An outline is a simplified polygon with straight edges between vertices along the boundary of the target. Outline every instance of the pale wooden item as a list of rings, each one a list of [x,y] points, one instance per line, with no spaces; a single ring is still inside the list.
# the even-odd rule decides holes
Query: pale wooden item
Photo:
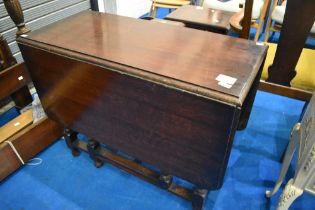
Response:
[[[258,23],[256,23],[256,21],[257,19],[253,19],[252,18],[250,27],[255,28],[256,28],[255,36],[254,41],[257,42],[259,38],[261,30],[263,26],[263,22],[266,21],[266,17],[268,9],[270,5],[270,0],[265,0],[260,13],[258,20]],[[233,30],[239,33],[241,32],[243,27],[242,26],[241,22],[243,21],[244,17],[244,9],[242,9],[242,10],[236,13],[232,16],[230,20],[230,24]]]
[[[150,15],[153,17],[157,16],[156,15],[157,8],[169,8],[170,10],[172,9],[176,9],[180,7],[186,5],[188,5],[192,2],[189,0],[152,0],[152,3],[150,11]],[[195,4],[195,0],[194,3],[192,4]]]
[[[283,7],[285,11],[286,7],[286,1],[284,0],[280,0],[278,1],[273,1],[270,12],[268,13],[270,14],[267,21],[266,26],[266,31],[264,37],[264,42],[267,42],[270,36],[270,31],[275,32],[280,32],[282,27],[283,17],[284,19],[284,14],[282,14],[283,16],[281,22],[280,19],[282,18],[278,17],[274,17],[275,13],[276,15],[277,7]],[[309,36],[314,37],[315,37],[315,21],[309,35]],[[274,24],[271,23],[274,21]],[[278,15],[280,15],[279,13]]]
[[[277,210],[284,210],[288,209],[295,199],[302,195],[303,192],[305,191],[315,195],[315,93],[313,96],[308,106],[301,123],[297,123],[293,128],[291,134],[291,138],[287,149],[284,158],[281,171],[278,179],[273,190],[271,191],[266,191],[266,196],[269,197],[273,196],[278,190],[284,178],[292,160],[295,151],[298,151],[298,162],[294,177],[287,183],[278,203]]]
[[[32,124],[33,120],[32,114],[32,110],[31,109],[23,113],[6,124],[4,126],[0,127],[0,143],[1,143],[9,138],[29,125]]]

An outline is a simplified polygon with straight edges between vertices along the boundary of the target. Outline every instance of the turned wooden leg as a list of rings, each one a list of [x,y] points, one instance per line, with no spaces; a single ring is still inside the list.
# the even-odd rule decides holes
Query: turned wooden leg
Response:
[[[25,86],[16,91],[12,94],[11,95],[12,100],[15,102],[15,105],[17,109],[21,109],[28,105],[32,103],[33,100],[29,90],[27,86]]]
[[[285,187],[284,191],[283,192],[280,197],[280,199],[278,203],[277,210],[285,210],[289,209],[290,205],[294,202],[295,199],[302,195],[303,191],[302,189],[298,188],[293,185],[293,179],[290,179],[290,180]]]
[[[71,150],[73,156],[75,156],[75,157],[80,155],[80,150],[75,147],[74,143],[77,139],[77,132],[74,132],[69,129],[65,129],[64,132],[64,137],[67,145]]]
[[[270,17],[267,19],[266,28],[264,39],[264,42],[267,42],[269,38],[270,35],[270,31],[272,23],[272,18]],[[274,11],[275,7],[277,6],[277,2],[279,1],[273,1],[272,8],[270,11]]]
[[[270,198],[272,196],[277,192],[281,185],[289,167],[295,151],[296,150],[300,133],[300,123],[297,123],[293,128],[291,134],[291,136],[289,144],[285,152],[284,161],[283,160],[281,171],[278,179],[272,191],[266,191],[266,197]]]
[[[89,139],[87,145],[88,152],[91,158],[94,162],[95,167],[99,168],[103,165],[103,161],[98,157],[100,147],[100,143],[92,139]]]
[[[195,210],[202,210],[207,196],[208,191],[204,189],[197,189],[193,192],[192,203],[192,209]]]
[[[21,6],[19,0],[5,0],[3,1],[6,9],[9,15],[17,27],[18,29],[16,33],[17,36],[28,33],[30,30],[25,25],[24,21],[24,17]]]

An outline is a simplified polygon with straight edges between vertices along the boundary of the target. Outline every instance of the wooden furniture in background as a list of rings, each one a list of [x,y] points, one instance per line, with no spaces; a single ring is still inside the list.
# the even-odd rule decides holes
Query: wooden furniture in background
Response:
[[[295,152],[297,153],[298,161],[297,166],[295,169],[295,173],[294,178],[290,179],[288,183],[287,183],[278,203],[278,210],[287,210],[297,197],[298,198],[305,191],[314,195],[315,195],[315,128],[315,92],[308,106],[301,122],[296,124],[292,130],[290,142],[285,153],[284,159],[279,177],[277,181],[273,190],[266,192],[266,196],[270,198],[272,196],[277,192],[281,185],[285,177]]]
[[[235,132],[246,127],[258,84],[267,49],[267,46],[258,46],[249,41],[182,27],[171,27],[166,24],[153,24],[147,21],[94,12],[84,12],[18,39],[18,42],[45,110],[49,117],[64,126],[66,142],[75,156],[82,150],[88,152],[98,168],[105,160],[132,173],[177,195],[193,201],[193,209],[201,210],[208,191],[221,188]],[[116,149],[159,168],[161,173],[149,169],[108,149],[108,147]],[[191,191],[172,182],[172,175],[180,177],[196,185],[196,189]],[[81,132],[92,138],[87,143],[76,139],[76,132]],[[80,36],[76,36],[81,30],[86,31]]]
[[[306,39],[314,23],[315,17],[315,1],[311,0],[304,0],[302,4],[299,0],[290,0],[287,4],[283,23],[280,36],[279,42],[273,64],[269,68],[267,81],[286,86],[290,87],[290,81],[295,77],[296,73],[295,68],[303,48],[305,44]]]
[[[47,118],[42,119],[40,122],[32,123],[33,119],[30,109],[0,128],[0,181],[24,164],[22,162],[23,161],[27,161],[44,149],[62,135],[62,127],[56,123]],[[31,103],[32,99],[27,85],[31,80],[24,64],[24,63],[17,64],[17,63],[11,52],[7,43],[4,38],[0,35],[0,55],[2,71],[0,73],[0,100],[2,100],[9,96],[11,96],[18,108],[22,108]],[[4,2],[9,14],[17,25],[18,27],[17,35],[21,35],[31,31],[25,27],[23,15],[19,1],[15,0],[4,0]],[[22,161],[19,158],[10,144],[12,144],[19,154],[22,159]]]
[[[0,127],[0,144],[4,142],[4,141],[12,136],[21,130],[33,123],[33,117],[32,115],[33,113],[31,108],[30,110],[28,110],[17,117],[10,121],[11,122],[4,125],[5,126]]]
[[[20,109],[24,107],[32,102],[32,98],[28,89],[27,85],[29,81],[29,76],[24,67],[18,64],[16,60],[13,56],[9,48],[8,44],[2,35],[0,33],[0,63],[1,61],[0,70],[0,100],[3,100],[10,96],[14,102],[16,107]]]
[[[271,8],[270,13],[266,26],[266,30],[264,38],[264,42],[267,42],[269,38],[270,32],[270,31],[275,32],[280,32],[281,30],[282,25],[286,8],[286,6],[287,0],[281,0],[278,2],[279,1],[274,1]],[[315,36],[315,22],[314,22],[309,35],[311,36]],[[272,23],[273,21],[274,23],[274,24]]]
[[[251,22],[252,22],[252,14],[253,0],[246,0],[245,3],[245,8],[241,11],[237,13],[236,13],[231,17],[230,22],[231,27],[234,31],[238,33],[240,38],[249,39]]]
[[[184,23],[186,27],[209,31],[223,34],[227,34],[230,29],[230,25],[229,21],[231,17],[234,13],[217,10],[206,8],[199,7],[199,6],[186,5],[179,8],[165,17],[165,19]]]
[[[152,3],[150,11],[150,15],[155,18],[156,17],[156,13],[158,8],[167,8],[171,11],[172,9],[176,9],[184,5],[188,5],[192,2],[189,0],[152,0]]]
[[[251,0],[250,2],[246,2],[244,6],[241,2],[243,1],[236,0],[232,0],[227,2],[222,2],[218,0],[206,0],[203,7],[205,7],[232,12],[235,14],[231,19],[231,23],[232,27],[236,32],[240,34],[241,37],[245,38],[247,32],[243,34],[242,31],[242,26],[244,27],[251,26],[247,29],[249,34],[250,27],[256,28],[256,31],[254,41],[258,41],[264,21],[265,21],[268,10],[270,4],[270,0]],[[248,17],[244,18],[244,9],[239,9],[245,7],[248,11]],[[242,20],[246,22],[245,24],[242,24]],[[247,23],[248,19],[251,21]],[[255,22],[258,20],[258,23]]]
[[[295,0],[291,0],[295,2],[290,4],[294,5],[286,12],[285,16],[289,16],[288,20],[284,21],[282,29],[285,35],[281,31],[280,40],[274,61],[274,63],[271,68],[271,78],[266,81],[261,79],[259,89],[263,91],[269,92],[305,101],[309,101],[312,95],[312,92],[305,90],[290,87],[290,82],[296,73],[294,69],[299,58],[299,56],[304,46],[306,38],[308,35],[314,21],[314,15],[313,11],[315,2],[307,0],[305,4],[301,4]],[[231,27],[236,30],[240,30],[240,38],[249,38],[250,19],[251,11],[245,9],[251,7],[252,0],[246,0],[245,4],[245,8],[243,21],[238,21],[242,19],[242,14],[237,14],[240,16],[231,18]],[[294,17],[301,16],[298,14],[304,14],[298,20]]]

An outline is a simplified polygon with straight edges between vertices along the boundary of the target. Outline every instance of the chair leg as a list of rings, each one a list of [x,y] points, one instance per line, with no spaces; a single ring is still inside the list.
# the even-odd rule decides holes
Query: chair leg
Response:
[[[265,34],[264,38],[264,42],[267,42],[269,38],[271,25],[272,19],[271,17],[274,10],[277,4],[277,1],[274,1],[272,7],[271,11],[270,11],[268,20],[267,21]]]
[[[154,6],[153,11],[152,17],[155,18],[156,17],[157,7],[155,7]]]
[[[260,14],[258,26],[256,30],[254,41],[257,42],[259,38],[261,29],[262,27],[263,22],[265,18],[267,10],[269,6],[270,1],[269,0],[265,0],[262,10]]]
[[[149,16],[153,17],[153,15],[154,3],[152,2],[150,9]]]
[[[269,18],[266,25],[266,29],[264,37],[264,42],[267,42],[269,38],[270,34],[271,22],[271,18]]]

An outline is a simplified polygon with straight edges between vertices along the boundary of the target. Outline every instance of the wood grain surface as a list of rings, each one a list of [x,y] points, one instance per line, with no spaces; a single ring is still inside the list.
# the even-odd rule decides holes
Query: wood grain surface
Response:
[[[46,113],[52,119],[60,123],[66,128],[83,133],[91,138],[159,168],[163,174],[175,175],[191,182],[201,189],[218,189],[222,184],[235,132],[239,123],[240,115],[248,116],[253,101],[267,48],[263,46],[257,46],[251,42],[211,33],[147,21],[91,12],[85,12],[40,30],[18,40],[19,46]],[[220,73],[238,78],[231,89],[221,87],[215,79]],[[153,42],[157,37],[160,42]]]
[[[33,120],[32,111],[31,109],[27,111],[18,116],[9,122],[4,125],[5,126],[0,127],[0,144],[7,139],[20,131],[31,124],[32,124]]]
[[[213,92],[224,93],[224,95],[229,95],[242,104],[251,84],[261,65],[266,54],[267,46],[258,46],[252,41],[238,39],[222,35],[169,25],[107,14],[94,12],[84,12],[67,19],[43,28],[35,32],[31,32],[27,38],[20,38],[32,40],[70,51],[112,62],[126,66],[131,67],[157,75],[163,76],[165,80],[169,79],[178,81],[207,89],[211,96]],[[215,79],[221,73],[238,79],[232,88],[228,89],[219,85]]]
[[[63,131],[62,127],[61,125],[47,118],[45,118],[40,121],[29,126],[7,140],[11,142],[19,153],[21,157],[25,162],[29,160],[41,151],[46,148],[55,141],[61,136]],[[6,177],[17,169],[22,166],[22,164],[8,143],[5,142],[0,145],[0,182]]]
[[[230,28],[230,23],[229,21],[232,16],[235,13],[231,12],[228,12],[220,10],[216,10],[209,8],[200,7],[198,6],[186,5],[184,6],[179,8],[165,17],[165,19],[170,20],[177,21],[185,23],[187,27],[198,28],[210,31],[216,32],[216,31],[224,33],[228,32]]]

